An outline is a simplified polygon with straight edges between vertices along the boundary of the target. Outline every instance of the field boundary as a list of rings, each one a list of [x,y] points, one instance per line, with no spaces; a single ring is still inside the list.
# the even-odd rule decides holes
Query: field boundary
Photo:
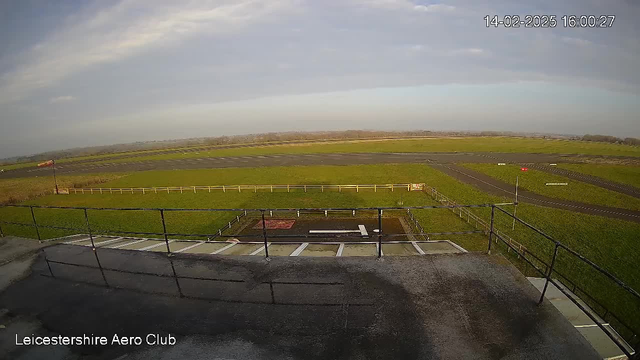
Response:
[[[65,194],[103,194],[107,193],[112,194],[129,194],[142,193],[140,194],[153,193],[190,192],[197,193],[198,190],[207,192],[218,191],[226,192],[231,191],[235,192],[250,191],[257,192],[266,190],[271,192],[283,190],[289,192],[292,190],[304,190],[305,193],[309,190],[331,191],[356,190],[357,193],[361,190],[372,190],[376,192],[379,190],[392,190],[421,191],[425,188],[423,183],[407,183],[405,184],[340,184],[336,185],[326,184],[313,184],[301,185],[297,184],[249,185],[223,185],[201,186],[182,186],[160,187],[93,188],[65,188],[59,189],[59,192]]]

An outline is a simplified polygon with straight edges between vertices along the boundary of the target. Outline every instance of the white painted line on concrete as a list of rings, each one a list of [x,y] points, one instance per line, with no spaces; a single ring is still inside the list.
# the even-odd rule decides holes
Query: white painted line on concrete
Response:
[[[358,225],[358,226],[360,230],[361,235],[366,237],[367,235],[368,237],[368,233],[366,229],[365,225]]]
[[[578,328],[583,328],[598,327],[598,325],[594,323],[594,324],[580,325],[576,325],[573,327]],[[608,323],[604,323],[600,325],[606,326],[611,325]]]
[[[421,255],[425,255],[425,253],[422,248],[420,248],[416,242],[411,242],[414,247],[419,254]]]
[[[139,251],[147,251],[154,248],[161,246],[166,244],[168,242],[159,242],[159,244],[156,244],[152,245],[139,249]],[[172,243],[175,241],[173,240],[169,240],[168,243]]]
[[[358,230],[309,230],[309,233],[314,234],[338,234],[355,233],[359,233],[362,231]]]
[[[191,249],[201,245],[205,243],[203,242],[199,242],[197,243],[189,246],[173,252],[177,253],[180,253]]]
[[[344,249],[345,244],[344,243],[340,243],[338,250],[336,254],[336,257],[341,257]]]
[[[299,256],[309,244],[310,243],[302,243],[299,247],[292,252],[289,256]]]
[[[120,236],[119,238],[111,239],[112,240],[101,241],[96,243],[92,243],[96,246],[101,245],[110,244],[119,240],[123,240],[122,239]]]
[[[88,240],[90,240],[90,238],[88,237],[86,238],[81,239],[65,242],[63,243],[65,244],[72,244]]]
[[[249,254],[250,255],[256,255],[261,252],[264,251],[265,247],[266,246],[263,246],[261,247]],[[267,248],[268,248],[271,243],[267,243]]]
[[[146,239],[142,239],[140,240],[135,240],[131,242],[126,243],[117,245],[117,246],[112,247],[112,249],[116,249],[139,243],[146,241],[148,240]]]
[[[469,252],[460,246],[449,240],[443,240],[447,242],[459,250],[465,253]]]
[[[232,243],[228,245],[211,253],[212,254],[218,254],[236,245],[238,243]]]

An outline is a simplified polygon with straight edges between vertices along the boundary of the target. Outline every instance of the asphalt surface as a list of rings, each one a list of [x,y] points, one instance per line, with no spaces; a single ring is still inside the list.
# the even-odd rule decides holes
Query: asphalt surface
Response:
[[[582,203],[548,197],[522,189],[518,189],[518,201],[525,203],[573,211],[592,215],[596,215],[619,219],[636,222],[640,222],[640,211],[595,205]],[[484,174],[464,167],[451,164],[432,164],[433,167],[461,181],[472,185],[486,192],[501,196],[507,196],[511,199],[515,200],[515,192],[514,185],[506,183]]]
[[[99,271],[94,253],[88,247],[58,245],[44,249],[48,260],[69,262],[93,268],[52,263],[50,271],[41,254],[27,278],[12,285],[0,295],[0,322],[6,327],[0,331],[0,358],[25,359],[115,359],[186,359],[232,358],[244,359],[598,359],[598,354],[552,304],[547,301],[537,306],[539,293],[504,257],[479,254],[435,255],[417,257],[388,257],[381,261],[367,258],[318,258],[282,257],[269,260],[253,257],[179,255],[169,258],[162,254],[99,248],[97,253],[103,268],[119,269]],[[32,335],[75,336],[86,334],[105,336],[111,341],[114,334],[122,336],[170,335],[176,338],[175,346],[150,346],[15,346],[16,338]]]

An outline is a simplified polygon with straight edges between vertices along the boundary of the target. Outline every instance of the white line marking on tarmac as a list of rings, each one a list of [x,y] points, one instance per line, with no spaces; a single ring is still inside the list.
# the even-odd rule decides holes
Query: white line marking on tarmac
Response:
[[[299,247],[292,252],[289,256],[299,256],[309,244],[310,243],[302,243]]]
[[[420,248],[416,242],[411,242],[414,247],[419,254],[421,255],[425,255],[425,252]]]
[[[265,246],[263,246],[261,247],[249,254],[250,255],[256,255],[261,252],[264,251],[265,247]],[[270,247],[268,246],[272,243],[267,243],[267,246],[266,247]]]
[[[108,240],[96,243],[93,244],[96,246],[106,244],[107,244],[119,241],[120,240],[124,238],[120,237],[119,238]]]
[[[341,257],[344,249],[345,244],[344,243],[340,243],[338,250],[336,254],[336,257]]]
[[[232,243],[213,252],[210,254],[218,254],[236,245],[238,243]]]
[[[189,246],[173,252],[177,253],[180,253],[191,249],[201,245],[205,243],[203,242],[199,242],[197,243]]]
[[[365,225],[358,225],[359,229],[360,229],[361,235],[365,237],[368,236],[368,233],[366,229]]]
[[[128,245],[132,245],[146,241],[148,239],[140,239],[142,240],[137,240],[127,243],[116,245],[118,246],[111,247],[112,249],[116,249],[128,246]]]
[[[465,253],[469,252],[460,246],[449,240],[443,240],[447,242],[459,250]]]
[[[84,241],[89,240],[91,239],[88,237],[86,238],[81,239],[65,242],[63,243],[66,244],[73,244]]]
[[[166,244],[166,242],[159,242],[159,244],[156,244],[152,245],[139,249],[139,251],[147,251],[154,248],[161,246]],[[169,240],[168,243],[172,243],[176,240]]]
[[[578,328],[583,328],[598,327],[598,325],[596,324],[589,324],[585,325],[576,325],[573,327]],[[607,323],[600,324],[604,326],[608,326],[611,324]]]

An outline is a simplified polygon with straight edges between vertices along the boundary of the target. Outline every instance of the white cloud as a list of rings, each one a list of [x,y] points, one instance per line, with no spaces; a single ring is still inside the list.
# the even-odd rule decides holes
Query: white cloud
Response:
[[[50,98],[49,102],[52,104],[68,102],[74,101],[77,99],[73,96],[67,95],[65,96],[61,96]]]
[[[220,1],[191,1],[178,7],[173,5],[161,6],[155,1],[153,8],[137,1],[125,0],[114,6],[96,13],[71,19],[75,25],[71,25],[51,35],[35,46],[25,55],[23,64],[0,77],[0,103],[19,100],[32,91],[50,86],[71,75],[96,65],[118,61],[154,48],[175,44],[188,37],[203,33],[220,34],[236,31],[272,15],[290,11],[296,7],[298,0],[247,0],[240,2]]]
[[[455,10],[455,7],[450,5],[440,4],[433,4],[431,5],[416,5],[415,4],[414,9],[418,11],[431,12],[446,12]]]
[[[585,47],[590,45],[593,44],[592,42],[587,40],[578,38],[570,37],[562,37],[562,41],[569,44],[582,47]]]

